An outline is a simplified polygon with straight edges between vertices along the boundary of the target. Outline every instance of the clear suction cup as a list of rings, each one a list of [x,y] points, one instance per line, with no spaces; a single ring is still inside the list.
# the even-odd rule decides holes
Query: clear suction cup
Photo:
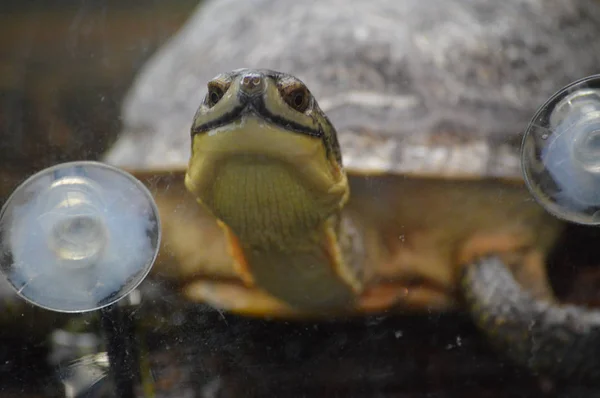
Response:
[[[561,90],[548,100],[536,113],[525,134],[522,147],[522,167],[527,186],[536,200],[552,214],[565,220],[581,224],[596,225],[600,224],[600,75],[594,75],[571,84]]]
[[[100,309],[116,302],[128,294],[140,284],[149,272],[157,255],[160,239],[160,223],[156,205],[150,193],[141,182],[125,172],[102,163],[85,161],[67,163],[46,169],[32,176],[14,191],[0,212],[0,267],[18,294],[35,305],[58,312],[82,312]]]

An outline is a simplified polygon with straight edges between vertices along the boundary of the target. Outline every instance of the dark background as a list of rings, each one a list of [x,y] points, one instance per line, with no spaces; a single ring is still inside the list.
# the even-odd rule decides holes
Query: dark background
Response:
[[[25,177],[45,167],[69,160],[95,159],[113,143],[120,127],[120,103],[135,74],[152,53],[178,29],[199,1],[187,0],[158,1],[152,0],[37,0],[1,0],[0,6],[0,202]]]

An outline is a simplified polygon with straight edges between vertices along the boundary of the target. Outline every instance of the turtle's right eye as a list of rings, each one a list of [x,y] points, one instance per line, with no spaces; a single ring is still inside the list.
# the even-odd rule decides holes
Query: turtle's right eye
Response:
[[[287,104],[293,109],[303,114],[308,108],[310,104],[310,94],[308,90],[304,85],[297,84],[287,85],[288,86],[279,87],[282,97]]]
[[[225,93],[226,89],[219,84],[212,82],[208,84],[208,94],[207,92],[206,102],[209,107],[212,107],[218,103],[221,99]]]

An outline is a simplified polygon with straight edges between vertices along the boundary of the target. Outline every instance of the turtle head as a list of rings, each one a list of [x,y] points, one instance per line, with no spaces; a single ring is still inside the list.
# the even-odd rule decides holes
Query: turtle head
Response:
[[[240,237],[255,235],[257,230],[262,231],[260,239],[279,240],[282,236],[305,232],[341,209],[348,197],[349,190],[335,129],[318,104],[305,84],[293,76],[268,70],[241,69],[219,75],[208,83],[208,91],[194,118],[191,130],[192,142],[191,154],[185,181],[187,188],[218,218],[230,227]]]

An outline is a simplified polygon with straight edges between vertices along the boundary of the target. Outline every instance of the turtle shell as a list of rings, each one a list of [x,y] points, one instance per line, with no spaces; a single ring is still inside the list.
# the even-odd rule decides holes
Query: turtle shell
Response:
[[[597,73],[600,59],[600,5],[591,0],[420,0],[327,0],[209,0],[202,3],[180,32],[154,56],[139,76],[124,104],[124,128],[120,139],[104,160],[132,171],[180,170],[186,168],[190,150],[189,130],[193,116],[206,91],[206,83],[218,73],[243,67],[280,70],[298,77],[307,84],[338,131],[346,168],[352,173],[391,173],[470,178],[493,177],[520,178],[518,155],[522,132],[537,108],[558,88],[585,75]]]

